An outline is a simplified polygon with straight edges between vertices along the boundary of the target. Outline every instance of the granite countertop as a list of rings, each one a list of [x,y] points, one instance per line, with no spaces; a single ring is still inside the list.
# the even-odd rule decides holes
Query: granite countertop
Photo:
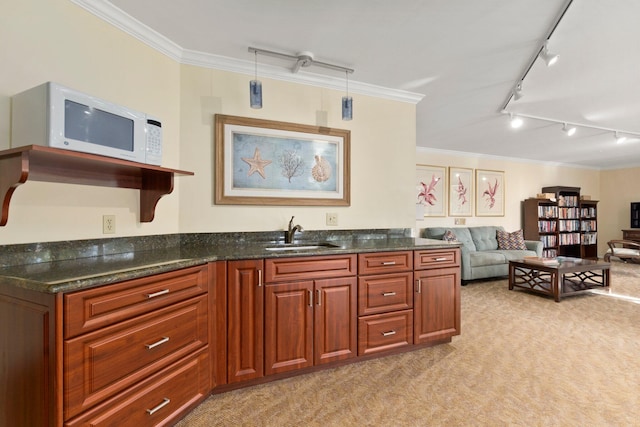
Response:
[[[88,256],[44,262],[34,262],[18,265],[11,265],[0,268],[0,286],[15,286],[46,293],[56,293],[73,291],[208,263],[212,261],[329,255],[338,254],[406,250],[453,248],[460,244],[422,238],[396,237],[388,237],[382,238],[332,239],[328,241],[332,246],[289,251],[267,250],[268,247],[281,246],[283,242],[245,241],[239,238],[235,241],[224,240],[220,242],[200,238],[183,240],[179,245],[142,250],[130,250],[126,252]],[[298,244],[312,245],[325,240],[301,240]]]

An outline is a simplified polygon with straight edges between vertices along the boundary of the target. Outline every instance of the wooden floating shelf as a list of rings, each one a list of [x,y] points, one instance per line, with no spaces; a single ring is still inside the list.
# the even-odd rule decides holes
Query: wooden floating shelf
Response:
[[[10,200],[16,188],[28,180],[50,182],[136,189],[140,189],[140,222],[149,222],[153,221],[156,205],[161,197],[172,192],[174,175],[194,175],[193,172],[177,170],[97,155],[35,145],[0,151],[0,197],[2,197],[2,214],[0,218],[0,226],[7,225]]]

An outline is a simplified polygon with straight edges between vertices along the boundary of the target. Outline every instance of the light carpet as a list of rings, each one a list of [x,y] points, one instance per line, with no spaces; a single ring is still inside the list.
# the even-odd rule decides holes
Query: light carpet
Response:
[[[453,338],[451,343],[399,355],[395,355],[211,396],[179,423],[179,427],[225,426],[640,426],[640,342],[637,337],[640,326],[640,265],[612,263],[611,289],[604,294],[585,294],[567,297],[557,304],[552,298],[521,291],[509,291],[505,279],[472,283],[462,288],[462,335]]]

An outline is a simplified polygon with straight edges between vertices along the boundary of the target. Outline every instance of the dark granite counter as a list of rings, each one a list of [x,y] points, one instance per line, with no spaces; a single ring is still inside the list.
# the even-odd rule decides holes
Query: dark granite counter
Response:
[[[358,230],[335,232],[304,232],[304,238],[296,243],[313,246],[320,242],[332,245],[292,250],[270,250],[266,248],[283,247],[282,233],[210,233],[95,240],[30,244],[0,247],[0,286],[14,286],[47,293],[67,292],[146,276],[202,264],[213,261],[244,259],[311,256],[352,253],[445,248],[458,247],[459,243],[452,243],[436,240],[409,237],[410,229],[395,230]]]

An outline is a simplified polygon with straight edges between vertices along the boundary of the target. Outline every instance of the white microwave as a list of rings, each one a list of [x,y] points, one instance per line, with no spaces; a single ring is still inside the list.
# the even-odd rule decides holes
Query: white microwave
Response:
[[[145,114],[51,82],[48,82],[12,96],[11,146],[16,147],[34,144],[106,156],[155,165],[161,165],[162,157],[162,131],[161,122]]]

